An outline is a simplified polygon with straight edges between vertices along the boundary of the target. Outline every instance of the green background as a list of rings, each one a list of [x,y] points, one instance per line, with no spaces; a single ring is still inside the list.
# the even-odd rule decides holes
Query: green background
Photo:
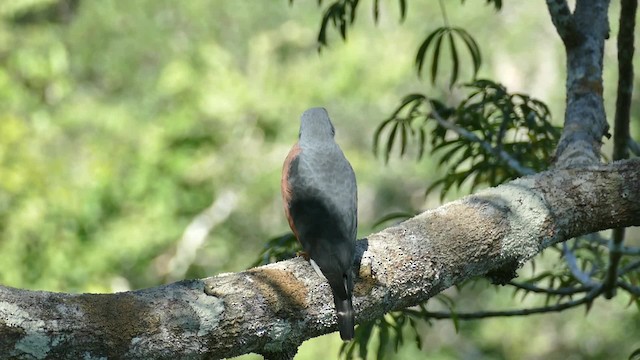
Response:
[[[309,107],[326,106],[337,129],[337,139],[355,169],[359,185],[360,236],[369,234],[376,219],[393,211],[437,207],[439,197],[425,198],[424,189],[439,176],[434,160],[392,157],[388,165],[372,152],[373,131],[394,110],[403,95],[417,90],[459,101],[460,88],[449,94],[446,75],[435,86],[418,78],[413,67],[415,52],[424,36],[443,23],[437,1],[411,2],[407,19],[400,25],[396,1],[381,2],[380,21],[374,26],[369,2],[363,2],[346,43],[330,30],[330,47],[318,52],[316,41],[321,15],[315,1],[221,1],[83,1],[71,11],[50,0],[4,0],[0,2],[0,283],[8,286],[66,292],[111,292],[148,287],[185,278],[199,278],[247,268],[257,257],[267,239],[289,232],[282,210],[279,186],[282,161],[297,137],[299,115]],[[409,344],[387,358],[408,359],[427,353],[430,359],[623,359],[640,345],[640,316],[627,297],[597,301],[587,316],[583,307],[560,314],[461,323],[458,334],[450,321],[439,321],[424,327],[422,351]],[[562,120],[564,96],[564,51],[543,2],[506,2],[501,13],[481,1],[445,1],[450,24],[464,27],[476,38],[484,54],[480,77],[494,78],[512,91],[525,92],[548,103],[558,125]],[[458,310],[495,310],[541,305],[543,300],[530,295],[523,300],[506,289],[498,291],[482,282],[472,288],[446,291],[459,301]],[[300,349],[298,359],[335,358],[341,343],[336,333],[306,342]],[[605,95],[608,117],[612,120],[616,85],[615,41],[609,39],[606,50]],[[552,267],[558,256],[552,252],[538,262]],[[611,10],[612,35],[616,33],[617,6]],[[210,229],[198,236],[201,223]],[[449,200],[463,195],[451,193]]]

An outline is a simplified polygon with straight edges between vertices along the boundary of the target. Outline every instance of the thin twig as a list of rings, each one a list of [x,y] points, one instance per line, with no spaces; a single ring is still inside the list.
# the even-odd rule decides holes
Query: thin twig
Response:
[[[640,261],[635,261],[618,270],[617,275],[619,276],[618,277],[640,268]]]
[[[601,294],[603,290],[601,286],[596,286],[589,291],[584,297],[566,302],[553,305],[534,308],[502,311],[484,311],[467,313],[418,311],[407,309],[403,311],[412,315],[434,319],[449,319],[453,318],[461,320],[470,320],[481,319],[491,317],[503,317],[524,316],[528,315],[562,311],[574,307],[592,302],[595,298]]]
[[[612,232],[612,240],[609,244],[609,263],[607,267],[607,273],[604,282],[604,294],[605,298],[610,299],[615,295],[617,272],[620,260],[622,256],[621,250],[625,235],[625,228],[614,228]]]
[[[439,0],[439,3],[443,19],[444,25],[444,26],[448,28],[450,26],[446,11],[445,6],[442,0]]]
[[[595,243],[602,246],[609,247],[610,240],[607,239],[601,236],[597,233],[591,233],[593,234],[586,235],[579,238],[579,239],[588,241],[592,243]],[[618,250],[620,254],[624,255],[633,256],[640,256],[640,248],[635,247],[621,246]]]
[[[566,296],[589,291],[591,288],[586,286],[576,287],[571,287],[549,288],[543,288],[533,285],[525,283],[520,283],[512,281],[509,281],[508,284],[517,288],[536,293],[540,293],[552,295],[561,295]]]
[[[565,241],[563,244],[563,255],[572,274],[582,285],[591,288],[598,285],[589,275],[580,270],[577,263],[577,259],[575,255],[569,248]]]
[[[508,166],[516,171],[520,176],[532,175],[536,173],[534,170],[525,166],[521,165],[519,161],[503,150],[492,147],[491,144],[481,139],[473,133],[453,123],[442,118],[432,105],[430,101],[428,101],[432,109],[431,116],[437,121],[439,125],[454,132],[460,136],[474,142],[478,143],[487,151],[506,162]]]
[[[632,285],[626,282],[622,281],[618,281],[617,284],[618,287],[622,288],[630,293],[635,296],[640,296],[640,287]]]

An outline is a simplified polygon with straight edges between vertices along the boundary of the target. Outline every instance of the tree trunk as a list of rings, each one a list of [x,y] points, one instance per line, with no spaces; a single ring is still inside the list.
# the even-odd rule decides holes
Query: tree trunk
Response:
[[[603,93],[603,60],[605,39],[609,38],[609,29],[608,16],[609,0],[577,0],[573,14],[569,9],[566,0],[547,0],[548,8],[553,22],[565,46],[567,58],[566,65],[567,72],[566,85],[566,106],[563,132],[556,150],[556,167],[575,167],[598,163],[601,156],[600,151],[603,136],[609,136],[608,125],[604,108]]]

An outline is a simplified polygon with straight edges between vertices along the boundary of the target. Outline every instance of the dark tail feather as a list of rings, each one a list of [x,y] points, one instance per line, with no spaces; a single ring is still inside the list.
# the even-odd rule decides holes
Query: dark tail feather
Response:
[[[335,305],[337,313],[337,321],[340,334],[342,340],[348,341],[354,338],[355,314],[353,308],[351,297],[347,299],[339,299],[335,298]]]

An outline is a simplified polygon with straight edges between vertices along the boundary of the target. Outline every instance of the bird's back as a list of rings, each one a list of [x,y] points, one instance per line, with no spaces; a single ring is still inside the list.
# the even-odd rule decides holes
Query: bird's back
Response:
[[[339,147],[335,143],[330,146],[320,148],[306,149],[302,144],[297,158],[290,164],[289,175],[289,184],[292,197],[290,203],[290,212],[295,215],[293,219],[297,234],[305,250],[313,257],[313,253],[333,254],[333,257],[327,256],[328,261],[339,261],[341,270],[350,267],[353,257],[353,242],[355,241],[357,228],[357,202],[355,174]],[[318,263],[321,268],[335,268]]]
[[[299,141],[294,146],[285,160],[281,185],[286,214],[291,227],[313,264],[317,265],[332,289],[340,334],[343,340],[353,339],[354,334],[355,314],[352,302],[352,295],[354,279],[352,268],[355,252],[355,245],[357,226],[357,189],[355,175],[351,166],[334,140],[335,130],[324,108],[312,108],[302,114]]]

